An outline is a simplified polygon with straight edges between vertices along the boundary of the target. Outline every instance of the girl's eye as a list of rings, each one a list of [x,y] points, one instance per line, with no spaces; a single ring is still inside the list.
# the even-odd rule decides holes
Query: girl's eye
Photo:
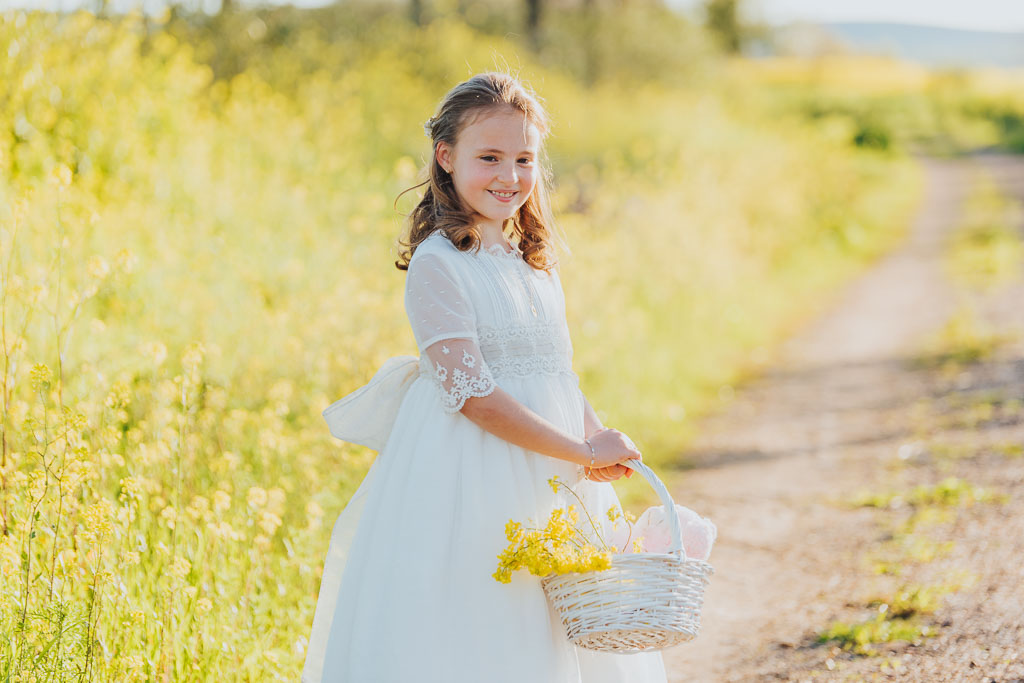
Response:
[[[487,161],[496,160],[496,158],[492,155],[487,155],[480,157],[482,161],[483,160]],[[519,163],[528,164],[532,163],[532,160],[527,158],[518,159]]]

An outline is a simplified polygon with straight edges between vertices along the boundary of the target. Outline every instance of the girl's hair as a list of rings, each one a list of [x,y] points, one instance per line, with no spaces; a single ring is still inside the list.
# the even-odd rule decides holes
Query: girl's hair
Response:
[[[427,180],[403,191],[399,196],[423,185],[427,187],[422,199],[409,216],[408,233],[404,239],[400,238],[399,260],[395,262],[397,268],[405,271],[418,245],[432,233],[439,230],[461,251],[481,248],[481,236],[473,221],[473,214],[459,199],[451,177],[437,161],[436,150],[440,140],[454,147],[459,131],[477,115],[490,113],[509,107],[524,114],[527,121],[534,124],[540,133],[541,143],[537,160],[539,177],[532,193],[511,220],[514,232],[526,262],[538,270],[550,271],[558,262],[553,255],[553,242],[557,240],[564,246],[564,241],[556,235],[548,194],[552,174],[544,162],[543,142],[548,133],[548,119],[538,97],[524,86],[517,78],[503,72],[487,72],[476,75],[452,88],[441,101],[438,112],[423,126],[433,143]]]

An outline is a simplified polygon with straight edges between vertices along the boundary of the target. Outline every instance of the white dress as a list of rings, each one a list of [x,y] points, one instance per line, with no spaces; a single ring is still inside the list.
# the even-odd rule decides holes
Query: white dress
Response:
[[[365,479],[335,524],[324,568],[302,679],[306,683],[665,683],[666,676],[660,651],[620,655],[583,650],[569,641],[536,576],[517,570],[508,585],[494,580],[498,554],[508,544],[503,531],[508,520],[544,524],[553,508],[576,502],[568,493],[555,494],[547,482],[554,475],[574,488],[607,527],[607,508],[620,504],[611,484],[587,481],[578,465],[523,449],[484,430],[459,412],[467,397],[487,395],[497,386],[567,433],[584,436],[584,401],[571,365],[572,352],[559,276],[532,269],[515,249],[509,253],[500,245],[461,253],[442,233],[434,233],[417,247],[407,271],[405,306],[421,356],[391,359],[409,371],[401,386],[362,397],[362,408],[336,410],[358,430],[382,419],[389,429],[379,442],[347,437],[380,450]]]

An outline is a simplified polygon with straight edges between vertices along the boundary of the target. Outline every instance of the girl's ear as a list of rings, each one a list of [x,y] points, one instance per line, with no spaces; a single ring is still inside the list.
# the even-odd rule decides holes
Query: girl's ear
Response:
[[[443,141],[439,141],[436,147],[435,157],[438,163],[446,172],[451,173],[452,165],[452,157],[451,150],[447,143]]]

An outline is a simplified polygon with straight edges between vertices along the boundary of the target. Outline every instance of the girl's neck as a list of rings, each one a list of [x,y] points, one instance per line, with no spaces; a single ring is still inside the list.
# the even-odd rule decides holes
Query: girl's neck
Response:
[[[475,227],[480,231],[482,246],[486,248],[496,244],[504,246],[509,243],[504,234],[503,226],[491,224],[484,224],[480,223]]]

